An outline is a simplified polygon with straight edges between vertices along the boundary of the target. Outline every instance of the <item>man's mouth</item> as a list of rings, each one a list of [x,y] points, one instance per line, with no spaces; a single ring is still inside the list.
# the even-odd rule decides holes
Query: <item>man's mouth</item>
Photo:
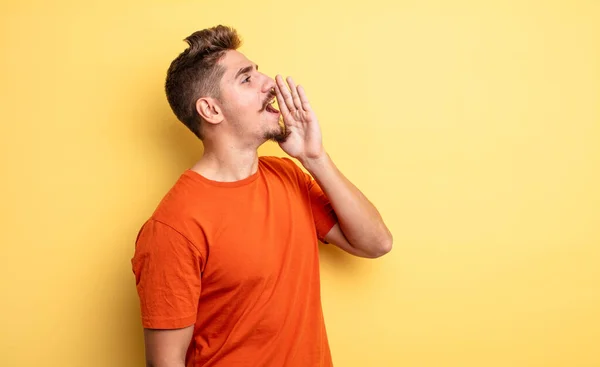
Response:
[[[279,114],[280,110],[279,112],[274,106],[275,100],[275,96],[273,96],[265,105],[264,110],[271,113]]]

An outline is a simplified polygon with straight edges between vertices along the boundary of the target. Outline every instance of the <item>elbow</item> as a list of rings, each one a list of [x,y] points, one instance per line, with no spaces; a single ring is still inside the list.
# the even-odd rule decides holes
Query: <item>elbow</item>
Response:
[[[393,247],[393,238],[390,234],[387,240],[383,243],[382,248],[383,254],[387,254],[387,253],[391,252],[391,251]]]
[[[373,258],[377,258],[381,257],[385,255],[391,251],[393,247],[393,239],[392,234],[388,232],[384,238],[377,241],[377,244],[373,250],[371,256]]]
[[[390,239],[386,241],[380,246],[379,257],[380,257],[391,252],[391,251],[393,247],[393,241],[390,237]]]

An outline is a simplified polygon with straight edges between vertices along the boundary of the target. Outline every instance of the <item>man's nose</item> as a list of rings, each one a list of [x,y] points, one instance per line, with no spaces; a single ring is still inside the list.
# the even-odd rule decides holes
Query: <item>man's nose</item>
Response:
[[[266,75],[264,75],[264,80],[262,88],[262,92],[267,93],[271,90],[275,88],[275,83],[274,79]]]

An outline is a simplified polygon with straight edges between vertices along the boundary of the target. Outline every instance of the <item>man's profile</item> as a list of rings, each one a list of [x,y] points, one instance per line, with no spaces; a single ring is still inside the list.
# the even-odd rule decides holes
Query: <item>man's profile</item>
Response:
[[[260,72],[257,66],[238,51],[241,42],[234,29],[222,25],[193,33],[185,39],[189,46],[169,66],[165,86],[166,96],[175,115],[204,143],[204,153],[194,165],[183,172],[139,231],[132,262],[141,309],[147,365],[155,367],[205,367],[252,366],[295,367],[332,366],[332,361],[321,307],[318,242],[334,245],[355,256],[376,258],[392,250],[392,236],[375,207],[336,167],[323,146],[319,124],[305,91],[290,78],[272,78]],[[277,142],[286,154],[298,160],[310,175],[288,158],[258,156],[257,149],[268,140]],[[279,110],[272,104],[276,99]]]

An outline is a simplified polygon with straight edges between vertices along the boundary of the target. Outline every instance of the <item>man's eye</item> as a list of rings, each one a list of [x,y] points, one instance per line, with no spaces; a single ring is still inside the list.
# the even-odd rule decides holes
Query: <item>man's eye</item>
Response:
[[[243,83],[245,83],[249,82],[251,77],[249,76],[247,76],[243,81]]]

